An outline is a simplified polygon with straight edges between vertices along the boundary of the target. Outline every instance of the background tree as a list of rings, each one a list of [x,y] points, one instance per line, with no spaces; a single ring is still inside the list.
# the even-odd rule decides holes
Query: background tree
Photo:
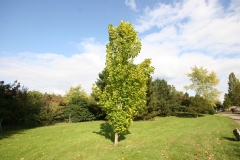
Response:
[[[216,104],[215,112],[216,111],[218,111],[223,109],[223,103],[221,101],[217,101]]]
[[[33,116],[29,117],[29,123],[33,123],[31,124],[35,125],[40,122],[41,124],[41,120],[38,117],[38,116],[40,113],[42,107],[46,104],[45,99],[45,98],[44,94],[38,91],[29,91],[27,95],[27,105],[28,105],[30,110],[32,111],[28,112],[28,115],[32,115]]]
[[[150,65],[151,61],[148,59],[144,60],[141,64],[135,65],[133,63],[134,58],[137,56],[141,49],[141,44],[140,40],[137,36],[137,32],[133,28],[131,24],[127,22],[122,21],[117,28],[109,24],[108,30],[109,34],[109,43],[107,44],[106,71],[108,74],[107,80],[107,84],[104,89],[100,97],[100,101],[103,107],[107,114],[108,123],[112,125],[115,136],[114,145],[118,145],[118,136],[129,128],[133,118],[144,105],[146,105],[146,98],[147,82],[150,75],[154,69]]]
[[[181,95],[180,98],[180,105],[181,105],[178,110],[180,112],[186,112],[186,107],[189,106],[190,102],[189,95],[188,93],[185,93]]]
[[[240,84],[239,82],[236,86],[234,96],[232,97],[232,101],[233,105],[238,106],[240,106]]]
[[[153,81],[154,89],[154,93],[156,109],[158,113],[158,115],[163,116],[168,116],[176,112],[177,112],[178,108],[180,105],[180,94],[175,88],[173,85],[169,85],[166,83],[168,82],[162,79],[163,80],[157,79]]]
[[[66,104],[66,103],[61,95],[49,94],[45,93],[44,95],[43,93],[43,99],[41,103],[40,97],[42,97],[36,92],[34,93],[35,97],[37,95],[38,97],[34,100],[38,102],[37,105],[40,104],[39,113],[35,115],[36,122],[37,122],[42,125],[48,125],[56,123],[54,122],[59,122],[63,120],[63,109]],[[38,101],[39,99],[40,101]]]
[[[94,106],[94,112],[96,113],[96,117],[99,119],[105,119],[106,115],[106,113],[103,109],[99,102],[100,101],[99,96],[97,92],[96,88],[99,88],[102,93],[104,89],[107,84],[107,79],[108,75],[106,69],[104,68],[102,72],[98,74],[99,77],[95,83],[96,84],[92,86],[92,91],[91,96],[94,100],[97,103],[93,103],[96,104],[91,106]]]
[[[240,105],[240,85],[239,78],[238,80],[233,72],[232,73],[231,72],[229,76],[228,87],[228,97],[225,97],[230,99],[230,104],[231,102],[230,106],[235,105],[233,106],[237,106]]]
[[[171,111],[172,111],[171,115],[176,115],[177,111],[178,113],[179,108],[181,105],[181,97],[184,95],[182,91],[177,91],[174,85],[169,85],[170,89],[170,101],[169,99],[171,106]]]
[[[45,105],[43,105],[40,109],[40,111],[38,115],[36,115],[36,119],[40,124],[45,125],[53,124],[57,121],[61,121],[60,120],[62,117],[63,110],[61,109],[64,108],[57,103],[52,101],[46,101]]]
[[[231,108],[232,103],[230,99],[228,94],[226,93],[224,96],[223,109],[224,112],[227,108],[228,110],[230,106]]]
[[[191,67],[192,72],[191,73],[187,73],[187,75],[190,79],[192,82],[192,84],[183,88],[188,89],[190,89],[195,91],[197,96],[198,95],[201,96],[209,102],[211,106],[215,107],[215,102],[218,101],[219,96],[221,93],[216,87],[218,84],[220,80],[217,76],[215,72],[208,73],[207,69],[202,68],[204,67],[197,68],[195,65],[192,69]]]
[[[77,104],[81,105],[83,103],[88,103],[86,102],[88,98],[88,97],[87,93],[82,89],[81,85],[79,85],[75,87],[70,87],[70,88],[65,95],[66,96],[64,96],[68,104]]]
[[[152,77],[150,77],[147,83],[146,100],[146,104],[138,113],[134,118],[134,120],[153,120],[155,116],[156,117],[158,113],[156,107],[156,100],[154,92],[154,85],[152,81]]]
[[[43,94],[37,91],[28,91],[28,89],[24,87],[20,87],[20,83],[16,81],[12,84],[6,84],[5,86],[3,82],[1,82],[0,89],[0,117],[4,119],[3,120],[4,125],[12,125],[16,126],[28,124],[34,125],[38,122],[43,122],[43,119],[39,117],[44,117],[40,114],[42,114],[46,105],[47,104],[43,95]]]
[[[28,105],[28,90],[27,88],[23,86],[22,88],[18,90],[16,96],[17,102],[18,106],[17,104],[18,110],[17,108],[15,109],[19,111],[16,117],[18,117],[18,118],[21,122],[22,123],[29,123],[33,118],[33,114],[28,114],[30,113],[34,112],[33,111],[31,107],[31,106]]]
[[[95,94],[93,90],[92,92],[88,99],[88,108],[90,112],[94,114],[95,118],[95,119],[100,120],[105,120],[106,114],[104,110],[102,108],[99,103],[99,100],[97,100],[96,99],[97,96],[97,99],[99,99],[99,98],[96,93]]]
[[[4,84],[4,81],[1,81],[0,84],[0,119],[3,119],[3,124],[6,125],[19,125],[25,122],[25,114],[27,109],[25,106],[26,97],[27,89],[24,87],[21,88],[20,86],[20,82],[17,82],[17,80],[13,82],[15,83],[9,84]]]
[[[73,122],[90,121],[96,119],[95,115],[90,111],[90,105],[94,103],[90,103],[90,98],[86,92],[82,89],[81,85],[79,85],[75,87],[70,87],[69,91],[65,94],[65,98],[67,102],[66,108],[65,106],[64,109],[64,119],[70,121],[68,122]]]
[[[106,69],[104,68],[102,72],[98,74],[99,78],[97,79],[96,83],[95,83],[100,90],[103,91],[105,87],[107,84],[107,80],[108,74]]]
[[[190,103],[188,108],[188,112],[193,113],[197,116],[195,117],[198,117],[200,113],[204,113],[208,112],[212,110],[212,106],[211,105],[208,101],[209,100],[207,100],[202,97],[198,95],[194,96],[196,97],[190,97]]]

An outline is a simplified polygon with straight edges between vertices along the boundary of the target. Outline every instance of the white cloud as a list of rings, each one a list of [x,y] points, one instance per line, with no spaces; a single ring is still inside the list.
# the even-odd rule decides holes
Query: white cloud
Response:
[[[185,1],[177,3],[173,5],[159,4],[151,11],[148,7],[145,11],[145,14],[141,16],[136,27],[139,32],[143,32],[149,30],[154,27],[157,27],[162,33],[166,34],[165,30],[172,27],[175,33],[171,37],[175,36],[174,39],[178,41],[177,45],[183,49],[199,50],[206,49],[213,54],[228,54],[230,53],[239,54],[240,46],[240,39],[237,37],[240,37],[240,12],[235,8],[239,8],[239,4],[235,6],[231,5],[231,9],[226,10],[216,1],[207,1],[209,2],[201,0],[197,1]],[[164,37],[163,41],[169,40],[169,37]],[[173,38],[170,39],[172,42]]]
[[[86,92],[91,93],[91,87],[98,77],[98,73],[102,71],[104,67],[105,59],[105,45],[95,42],[94,39],[87,39],[80,43],[78,46],[82,45],[83,49],[83,53],[76,54],[70,57],[64,57],[66,56],[50,53],[39,54],[31,53],[19,53],[18,56],[8,57],[7,58],[1,57],[0,60],[0,75],[4,75],[4,77],[12,81],[8,82],[9,83],[16,79],[23,85],[29,87],[30,90],[39,90],[43,92],[63,94],[72,86],[81,85]]]
[[[125,5],[131,8],[132,10],[137,11],[137,7],[135,1],[136,0],[125,0]]]
[[[152,9],[147,7],[142,15],[140,16],[135,25],[136,30],[141,33],[142,45],[142,49],[137,61],[138,62],[145,58],[152,58],[152,63],[155,68],[154,77],[163,78],[171,84],[175,85],[178,90],[183,90],[183,86],[190,84],[189,78],[185,74],[191,71],[191,67],[195,65],[199,67],[202,66],[210,71],[215,71],[220,79],[219,89],[223,92],[227,92],[228,75],[233,71],[237,77],[240,78],[240,25],[240,3],[232,2],[228,8],[224,8],[218,1],[207,1],[203,0],[195,1],[189,1],[185,0],[178,3],[168,4],[159,3]],[[223,99],[223,94],[220,98]]]

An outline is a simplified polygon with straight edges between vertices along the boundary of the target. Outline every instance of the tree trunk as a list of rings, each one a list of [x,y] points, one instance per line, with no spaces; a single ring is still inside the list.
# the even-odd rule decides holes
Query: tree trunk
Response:
[[[2,119],[1,117],[0,124],[0,131],[2,134]]]
[[[69,115],[69,123],[72,123],[71,116],[71,112]]]
[[[115,133],[115,135],[114,146],[117,146],[118,144],[118,133]]]

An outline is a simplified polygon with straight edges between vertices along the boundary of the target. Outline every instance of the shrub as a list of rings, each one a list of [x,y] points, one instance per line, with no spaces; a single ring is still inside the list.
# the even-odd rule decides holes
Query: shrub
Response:
[[[209,114],[213,115],[216,114],[216,111],[213,109],[209,111]]]
[[[62,110],[62,106],[59,106],[58,103],[54,102],[48,102],[48,103],[44,105],[44,106],[40,108],[40,112],[39,114],[35,116],[36,120],[37,121],[41,124],[46,125],[52,124],[56,121],[60,119],[61,119],[63,111]]]
[[[74,104],[71,104],[67,105],[64,109],[64,119],[67,121],[72,122],[76,122],[91,121],[96,119],[96,118],[93,113],[89,111],[88,107]]]
[[[178,112],[177,114],[176,112],[176,117],[190,118],[196,118],[197,116],[197,114],[196,113],[182,112]]]

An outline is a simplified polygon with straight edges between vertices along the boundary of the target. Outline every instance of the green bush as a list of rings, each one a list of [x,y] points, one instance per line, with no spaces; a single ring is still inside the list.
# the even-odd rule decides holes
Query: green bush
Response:
[[[192,112],[194,113],[184,112],[178,112],[177,114],[176,112],[176,117],[190,118],[194,118],[198,117],[197,113],[195,112],[196,113]]]
[[[61,119],[63,111],[62,110],[62,106],[59,106],[58,103],[54,102],[48,102],[48,103],[44,105],[44,106],[40,108],[40,112],[37,116],[36,114],[35,117],[36,121],[43,125],[47,125],[55,123],[55,121],[57,121]]]
[[[96,118],[93,113],[89,111],[88,107],[74,104],[71,104],[67,105],[64,109],[64,119],[67,121],[72,122],[76,122],[91,121],[96,119]]]
[[[171,116],[176,116],[177,114],[177,112],[173,112],[172,111]]]
[[[216,111],[213,109],[209,111],[209,114],[213,115],[216,114]]]

